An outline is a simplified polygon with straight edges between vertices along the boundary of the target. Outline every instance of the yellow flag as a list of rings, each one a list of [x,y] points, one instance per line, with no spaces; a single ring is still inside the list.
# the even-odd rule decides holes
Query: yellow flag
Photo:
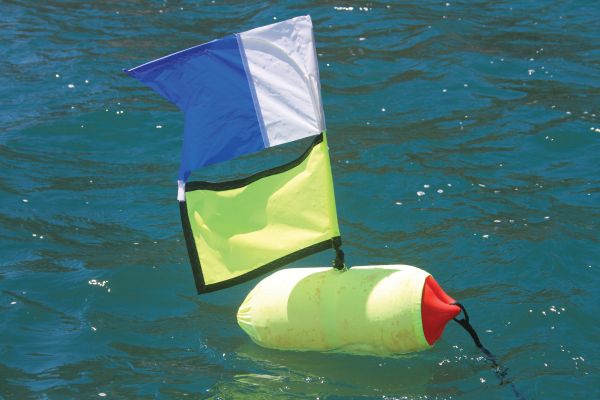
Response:
[[[218,183],[200,182],[189,182],[186,186],[185,202],[179,203],[184,233],[198,293],[205,293],[241,283],[300,258],[339,245],[339,232],[329,157],[325,133],[316,137],[309,149],[299,158],[287,164],[238,180]]]

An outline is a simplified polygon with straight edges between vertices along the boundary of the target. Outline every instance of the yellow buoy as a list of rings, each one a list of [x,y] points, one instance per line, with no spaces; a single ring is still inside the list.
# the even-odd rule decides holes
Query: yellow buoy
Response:
[[[248,295],[238,310],[237,319],[240,326],[257,344],[269,348],[291,350],[337,351],[359,354],[392,355],[428,349],[441,334],[446,322],[460,312],[459,307],[448,305],[452,298],[434,295],[432,290],[428,289],[437,303],[427,309],[427,319],[423,316],[422,301],[428,273],[418,268],[405,265],[389,265],[385,266],[363,266],[341,271],[330,268],[302,268],[281,270],[262,280]],[[433,317],[435,328],[428,328],[430,332],[424,332],[423,321],[430,325]]]

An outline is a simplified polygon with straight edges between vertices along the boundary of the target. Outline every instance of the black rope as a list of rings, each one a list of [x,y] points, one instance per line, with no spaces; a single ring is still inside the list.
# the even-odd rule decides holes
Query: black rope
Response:
[[[334,260],[332,264],[333,268],[340,270],[342,270],[346,269],[344,259],[344,253],[341,249],[342,241],[341,242],[341,237],[337,236],[339,237],[332,238],[332,242],[334,250],[336,255]]]
[[[481,350],[485,357],[493,366],[495,375],[497,376],[500,382],[500,385],[508,384],[511,388],[517,399],[525,400],[525,398],[511,381],[508,375],[509,369],[501,364],[498,360],[496,356],[491,353],[487,348],[483,346],[476,332],[470,323],[468,313],[462,304],[457,302],[453,303],[460,308],[464,316],[462,319],[452,318],[467,331],[473,340],[475,345]]]

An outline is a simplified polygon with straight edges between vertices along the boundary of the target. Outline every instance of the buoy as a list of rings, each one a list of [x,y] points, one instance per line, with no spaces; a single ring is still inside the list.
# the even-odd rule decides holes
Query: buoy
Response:
[[[342,272],[331,268],[305,268],[283,269],[260,281],[248,295],[238,310],[237,319],[240,326],[256,344],[264,347],[283,350],[318,351],[336,351],[355,354],[390,355],[401,354],[428,349],[439,339],[447,322],[462,312],[453,299],[445,293],[429,273],[418,268],[406,265],[387,265],[383,266],[356,266]]]

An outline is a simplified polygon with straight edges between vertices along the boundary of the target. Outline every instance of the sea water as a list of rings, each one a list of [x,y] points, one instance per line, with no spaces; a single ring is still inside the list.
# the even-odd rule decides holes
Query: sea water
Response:
[[[462,329],[452,321],[433,350],[397,358],[275,351],[259,348],[235,325],[236,308],[256,281],[209,295],[196,295],[179,221],[175,183],[181,146],[182,114],[171,104],[121,72],[125,68],[232,33],[306,14],[313,17],[340,224],[349,265],[405,263],[429,270],[447,291],[466,306],[482,341],[508,370],[507,380],[526,398],[600,398],[598,317],[600,252],[600,17],[597,3],[584,1],[456,2],[289,2],[153,1],[125,2],[27,1],[15,0],[0,4],[0,102],[0,399],[130,398],[293,399],[449,399],[516,398],[509,384],[500,385],[494,370]],[[292,159],[303,151],[303,143],[272,149],[270,160]],[[235,167],[218,166],[191,176],[210,179],[236,173]],[[294,263],[299,266],[328,266],[334,254],[328,252]],[[265,156],[254,155],[239,161],[254,171],[266,168]]]

